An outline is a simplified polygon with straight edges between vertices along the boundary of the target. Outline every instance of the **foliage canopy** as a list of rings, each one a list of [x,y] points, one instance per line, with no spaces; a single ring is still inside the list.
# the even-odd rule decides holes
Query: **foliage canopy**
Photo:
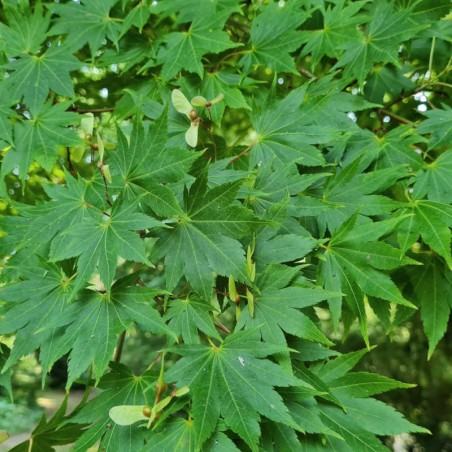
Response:
[[[65,403],[51,420],[42,419],[29,440],[13,450],[52,450],[52,446],[74,442],[78,452],[97,444],[106,451],[162,450],[167,451],[304,450],[373,451],[388,450],[382,437],[407,432],[429,433],[374,396],[395,389],[413,386],[373,373],[352,371],[371,346],[367,320],[377,318],[389,334],[411,317],[421,315],[430,357],[446,331],[451,307],[452,137],[449,76],[452,33],[448,1],[251,0],[130,0],[62,1],[2,0],[0,14],[0,55],[1,243],[2,265],[0,293],[0,384],[11,394],[10,369],[24,356],[38,350],[43,382],[57,360],[68,358],[68,391],[75,381],[100,390],[68,416]],[[130,369],[120,360],[124,340],[138,330],[150,336],[148,358],[141,369]],[[334,351],[334,344],[358,326],[364,349],[345,354]]]

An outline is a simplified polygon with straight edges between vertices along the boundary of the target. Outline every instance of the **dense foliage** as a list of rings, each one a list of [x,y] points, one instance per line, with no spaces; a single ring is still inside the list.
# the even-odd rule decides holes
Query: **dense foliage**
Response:
[[[385,436],[408,432],[429,433],[374,395],[412,386],[373,372],[352,370],[373,346],[368,321],[381,325],[389,336],[412,319],[421,319],[430,358],[446,332],[452,301],[451,229],[452,225],[452,116],[449,78],[452,31],[449,1],[250,0],[140,0],[52,1],[2,0],[0,14],[0,53],[1,245],[2,265],[0,295],[0,384],[11,394],[10,371],[22,357],[37,351],[43,382],[57,360],[68,359],[67,391],[76,383],[96,388],[95,398],[83,400],[75,412],[67,416],[65,403],[52,419],[42,419],[29,440],[13,450],[51,450],[54,445],[75,443],[76,452],[97,445],[107,451],[164,450],[386,451]],[[121,362],[123,345],[138,331],[148,333],[148,349],[140,369],[132,369]],[[363,341],[354,351],[341,354],[333,348],[357,326]]]

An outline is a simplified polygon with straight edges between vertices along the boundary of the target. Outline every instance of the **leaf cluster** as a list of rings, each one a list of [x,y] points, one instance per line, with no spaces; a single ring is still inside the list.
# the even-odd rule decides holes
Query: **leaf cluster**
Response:
[[[449,57],[452,43],[448,1],[241,0],[140,0],[52,1],[2,0],[0,12],[0,210],[1,270],[0,279],[0,384],[13,397],[9,374],[21,358],[36,351],[42,370],[42,385],[57,360],[68,359],[67,391],[76,382],[101,390],[90,402],[85,398],[73,413],[66,414],[66,401],[51,420],[42,420],[28,441],[12,450],[53,450],[53,446],[72,443],[77,452],[95,446],[108,451],[170,451],[301,450],[388,451],[384,437],[408,432],[429,433],[374,396],[391,390],[413,386],[376,373],[352,371],[362,357],[373,348],[368,329],[379,322],[390,336],[413,316],[420,315],[431,356],[446,331],[452,305],[451,285],[452,167]],[[130,369],[121,362],[123,342],[138,333],[152,339],[142,369]],[[336,341],[359,329],[364,349],[344,354],[334,350]]]

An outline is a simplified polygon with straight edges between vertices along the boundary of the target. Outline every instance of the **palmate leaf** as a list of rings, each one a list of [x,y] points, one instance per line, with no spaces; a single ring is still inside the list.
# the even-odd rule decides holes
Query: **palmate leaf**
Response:
[[[360,172],[361,160],[357,160],[328,179],[322,194],[322,200],[318,204],[319,208],[324,207],[324,209],[306,212],[302,209],[305,201],[305,196],[293,197],[290,201],[292,208],[289,212],[292,216],[316,215],[320,230],[333,232],[338,228],[357,211],[364,216],[387,214],[402,205],[389,197],[379,194],[403,177],[407,177],[409,173],[403,165],[365,173]],[[359,217],[359,221],[363,220]]]
[[[47,421],[44,414],[39,423],[31,434],[29,439],[13,447],[10,451],[19,452],[27,451],[32,452],[46,452],[54,450],[53,446],[59,446],[71,444],[82,434],[84,426],[70,423],[68,416],[65,416],[68,404],[69,397],[66,396],[63,402],[55,414]]]
[[[434,149],[446,145],[450,145],[452,137],[452,109],[448,108],[443,110],[439,109],[423,113],[428,118],[421,123],[417,130],[418,133],[423,134],[430,134],[429,149]]]
[[[214,338],[221,339],[213,324],[212,318],[209,314],[214,308],[209,304],[202,300],[187,298],[183,300],[171,300],[167,313],[165,315],[165,320],[169,320],[168,325],[175,333],[182,336],[184,343],[189,344],[200,342],[198,330]]]
[[[430,258],[424,261],[424,266],[419,268],[411,269],[408,273],[413,286],[413,294],[414,302],[421,308],[421,317],[425,333],[429,343],[428,358],[430,358],[438,343],[442,338],[447,330],[447,327],[452,306],[452,296],[450,290],[451,279],[452,275],[450,270],[446,268],[436,258]]]
[[[431,163],[425,164],[423,170],[418,172],[415,184],[413,188],[415,197],[419,199],[426,195],[429,200],[451,204],[452,200],[452,183],[451,179],[452,173],[452,150],[447,150],[439,156],[436,160]]]
[[[343,44],[344,54],[336,66],[345,68],[344,76],[354,76],[362,87],[365,78],[374,64],[379,62],[399,64],[398,57],[398,48],[402,42],[413,37],[417,32],[426,27],[415,22],[412,17],[412,8],[404,8],[396,9],[393,4],[384,0],[380,0],[372,3],[372,8],[369,12],[371,18],[364,33],[362,31],[359,37],[355,37],[347,42]]]
[[[9,96],[10,99],[22,99],[26,105],[36,111],[40,111],[42,105],[46,99],[50,90],[58,94],[71,98],[75,95],[72,82],[70,76],[70,72],[80,68],[81,62],[75,57],[72,54],[73,49],[67,45],[59,45],[53,44],[48,50],[38,55],[33,55],[25,54],[16,60],[10,61],[4,66],[8,71],[12,71],[7,79],[2,82],[1,91]]]
[[[193,3],[189,0],[174,0],[170,2],[160,2],[152,8],[154,13],[168,16],[178,13],[177,20],[180,23],[192,22],[197,19],[201,19],[207,22],[214,16],[220,15],[226,19],[230,15],[235,12],[241,12],[241,8],[239,6],[239,0],[199,0],[196,8],[193,8]]]
[[[100,379],[112,356],[116,343],[116,336],[135,322],[142,330],[171,336],[175,339],[175,334],[165,324],[151,303],[153,297],[163,292],[157,290],[138,287],[128,287],[135,279],[134,275],[121,279],[113,286],[110,298],[105,294],[88,291],[81,294],[78,300],[69,304],[68,300],[72,292],[71,284],[60,268],[53,264],[43,263],[43,267],[28,279],[10,286],[0,292],[2,299],[14,303],[13,307],[0,322],[0,330],[4,333],[17,332],[16,340],[9,357],[5,364],[4,371],[11,367],[22,356],[40,348],[40,359],[43,369],[43,379],[56,360],[70,351],[68,386],[92,363],[95,378]]]
[[[38,52],[42,43],[46,39],[46,34],[50,21],[50,14],[44,14],[42,5],[38,4],[34,10],[27,8],[24,4],[20,10],[6,6],[4,10],[8,25],[4,23],[0,23],[0,32],[6,44],[5,49],[6,54],[10,57],[15,57],[21,54],[26,54]]]
[[[415,308],[413,304],[403,297],[399,289],[389,276],[379,270],[391,270],[397,268],[401,265],[412,265],[418,262],[406,257],[400,258],[400,250],[382,242],[377,241],[380,236],[376,234],[366,236],[366,231],[370,231],[374,225],[371,223],[355,228],[357,217],[356,213],[334,233],[324,254],[325,261],[319,268],[319,276],[326,289],[345,293],[345,300],[352,313],[359,320],[363,336],[367,343],[367,319],[364,301],[364,294],[410,307]],[[341,310],[341,300],[337,296],[328,300],[334,323],[337,327]],[[384,227],[379,233],[384,234]]]
[[[51,363],[72,348],[69,359],[67,387],[92,364],[94,376],[98,381],[103,374],[113,356],[113,352],[117,342],[117,336],[134,322],[144,331],[168,335],[175,339],[175,334],[166,326],[158,313],[152,305],[152,297],[162,292],[140,287],[125,287],[123,282],[113,286],[110,301],[107,295],[96,292],[87,292],[82,294],[77,302],[71,305],[78,315],[71,324],[65,328],[65,332],[57,348],[54,344],[52,348],[55,354],[47,359]]]
[[[401,165],[408,165],[409,168],[414,171],[421,169],[423,162],[419,150],[413,145],[423,141],[422,137],[413,133],[412,128],[408,126],[398,126],[381,137],[367,130],[360,130],[355,132],[347,143],[348,147],[343,160],[348,164],[359,159],[363,168],[367,167],[371,162],[375,162],[373,169],[381,169],[393,167]]]
[[[73,225],[53,239],[50,252],[50,260],[59,261],[73,257],[79,256],[77,264],[77,274],[74,280],[73,294],[81,288],[97,268],[106,291],[108,292],[115,276],[118,256],[136,262],[140,262],[152,266],[146,255],[144,242],[135,231],[164,226],[159,221],[147,215],[137,212],[136,202],[125,203],[117,199],[109,216],[100,212],[94,217],[85,218],[82,223]]]
[[[210,300],[214,278],[213,272],[227,276],[232,275],[235,279],[244,282],[249,280],[245,270],[245,260],[243,248],[237,239],[247,235],[254,227],[264,224],[251,211],[241,205],[232,205],[242,181],[220,185],[206,192],[207,176],[204,171],[190,189],[183,214],[171,228],[158,235],[159,239],[155,247],[154,254],[165,258],[165,272],[167,289],[172,291],[183,275],[195,290],[206,300]]]
[[[330,57],[338,57],[341,46],[353,37],[359,37],[356,25],[365,23],[368,19],[367,15],[358,14],[367,1],[357,1],[347,5],[342,1],[332,7],[325,8],[322,4],[323,25],[322,29],[303,31],[301,35],[301,42],[306,44],[302,49],[301,56],[312,55],[312,66],[315,68],[325,54]]]
[[[81,140],[75,129],[66,126],[77,124],[80,122],[80,116],[75,113],[66,111],[69,105],[68,103],[61,103],[54,105],[48,103],[40,106],[39,109],[30,108],[31,119],[16,122],[14,130],[14,138],[15,148],[8,151],[2,165],[2,174],[5,175],[13,169],[18,167],[18,176],[23,180],[26,176],[30,166],[33,161],[37,161],[47,171],[51,170],[57,159],[58,155],[57,151],[59,146],[66,146],[73,147],[81,144]]]
[[[211,435],[221,415],[229,427],[241,437],[254,451],[258,451],[257,444],[260,433],[259,423],[260,415],[296,428],[297,426],[290,416],[278,393],[272,388],[276,386],[290,386],[302,384],[299,380],[291,376],[280,367],[266,359],[260,359],[272,354],[283,351],[284,347],[270,345],[256,341],[254,330],[230,334],[220,346],[184,345],[169,350],[183,356],[165,375],[166,382],[176,381],[179,387],[188,385],[193,396],[193,407],[192,411],[196,432],[197,448]]]
[[[253,21],[251,27],[250,40],[251,48],[247,53],[240,61],[246,72],[250,72],[254,67],[264,65],[277,72],[291,72],[297,74],[294,60],[290,54],[299,48],[302,41],[300,32],[295,30],[308,18],[308,12],[301,8],[302,5],[297,2],[289,2],[286,4],[279,4],[272,2],[267,5],[261,7],[261,11]]]
[[[122,132],[118,128],[118,147],[112,157],[112,171],[120,176],[118,183],[124,188],[124,198],[133,200],[139,197],[142,203],[149,206],[157,215],[166,216],[182,215],[182,211],[173,192],[168,185],[182,179],[199,155],[181,148],[171,147],[166,147],[167,135],[167,117],[164,112],[149,128],[145,134],[142,124],[135,122],[130,139],[130,145]]]
[[[250,167],[261,164],[285,165],[296,161],[307,166],[317,166],[324,165],[325,161],[319,150],[313,145],[331,142],[336,134],[333,128],[326,126],[320,127],[312,124],[310,117],[306,115],[301,107],[306,88],[302,88],[293,91],[282,100],[272,102],[271,96],[266,100],[261,109],[254,108],[251,117],[252,123],[257,136],[257,140],[250,152]]]
[[[450,247],[451,241],[452,213],[452,209],[450,205],[442,203],[424,200],[414,200],[407,209],[400,210],[401,215],[408,214],[412,214],[403,220],[397,232],[397,239],[403,254],[417,241],[420,236],[425,243],[434,251],[444,258],[449,268],[452,269],[452,260]]]
[[[71,288],[67,278],[58,266],[41,261],[41,267],[35,268],[24,280],[3,288],[0,292],[1,299],[10,303],[10,308],[0,322],[0,328],[1,334],[16,332],[16,340],[9,356],[3,368],[3,373],[23,356],[30,353],[39,348],[43,349],[48,344],[48,340],[59,327],[66,325],[74,319],[76,312],[72,306],[68,306],[69,293]]]
[[[65,34],[69,35],[67,39],[74,45],[75,50],[88,43],[93,57],[94,56],[106,37],[115,44],[120,35],[121,25],[118,20],[110,16],[110,10],[119,0],[100,0],[95,2],[88,1],[76,2],[72,2],[64,4],[54,4],[48,5],[49,10],[59,15],[50,31],[51,35]]]
[[[311,341],[321,343],[328,345],[333,345],[309,317],[298,310],[314,305],[332,296],[331,293],[318,289],[312,289],[297,287],[289,287],[284,289],[263,291],[260,295],[255,296],[254,313],[252,317],[248,309],[243,311],[237,324],[237,329],[246,328],[244,329],[256,328],[261,332],[262,338],[266,343],[285,345],[287,344],[284,333],[287,333]]]
[[[75,179],[69,173],[65,172],[66,185],[49,185],[44,188],[51,201],[37,205],[32,210],[23,204],[18,208],[22,216],[12,217],[5,217],[3,228],[8,235],[3,240],[6,246],[6,253],[13,254],[11,262],[21,266],[27,266],[30,256],[37,255],[44,257],[48,255],[51,240],[60,232],[74,225],[82,223],[85,217],[93,218],[97,212],[86,200],[88,185],[81,179]]]
[[[136,425],[122,426],[112,423],[108,413],[111,408],[122,405],[143,405],[151,403],[154,397],[154,378],[149,371],[139,375],[134,374],[130,369],[121,364],[110,363],[111,371],[105,374],[97,386],[103,391],[89,402],[71,418],[71,422],[79,424],[92,424],[74,444],[74,452],[84,452],[100,440],[100,446],[109,451],[114,451],[117,447],[126,452],[142,450],[144,441],[143,434],[145,429],[141,429]]]
[[[165,430],[161,432],[155,432],[146,443],[146,447],[141,450],[151,452],[157,450],[170,450],[176,452],[194,452],[198,450],[196,446],[196,439],[195,422],[191,419],[174,419],[167,423]]]
[[[164,79],[168,80],[175,76],[179,71],[184,70],[197,74],[203,78],[204,71],[202,60],[203,55],[210,53],[219,53],[237,45],[230,40],[226,32],[220,30],[225,19],[224,14],[219,14],[207,20],[203,18],[195,19],[187,32],[173,32],[165,35],[166,48],[161,47],[157,56],[157,61],[163,65],[161,75]]]

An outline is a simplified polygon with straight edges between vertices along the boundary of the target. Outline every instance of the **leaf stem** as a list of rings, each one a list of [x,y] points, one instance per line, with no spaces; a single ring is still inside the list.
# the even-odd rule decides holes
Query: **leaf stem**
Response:
[[[112,203],[109,196],[108,186],[107,182],[103,169],[103,165],[101,164],[97,166],[102,176],[104,184],[105,190],[105,195],[107,204],[111,207],[112,207]]]
[[[428,65],[429,78],[433,77],[432,76],[433,59],[435,50],[436,38],[436,36],[433,36],[432,41],[429,58],[429,67]]]
[[[256,143],[251,143],[247,148],[232,159],[229,162],[227,166],[233,163],[247,153]]]
[[[124,343],[125,343],[126,331],[123,331],[120,336],[118,342],[118,343],[115,354],[114,361],[116,363],[120,363],[121,357],[123,351]]]
[[[215,327],[220,330],[226,333],[226,334],[230,334],[231,332],[232,331],[220,322],[217,320],[215,320]]]

